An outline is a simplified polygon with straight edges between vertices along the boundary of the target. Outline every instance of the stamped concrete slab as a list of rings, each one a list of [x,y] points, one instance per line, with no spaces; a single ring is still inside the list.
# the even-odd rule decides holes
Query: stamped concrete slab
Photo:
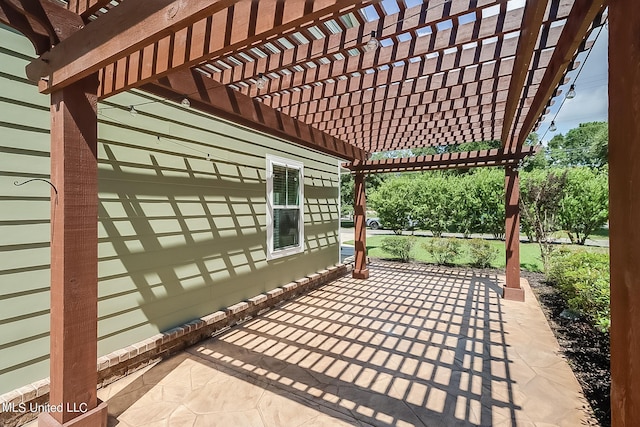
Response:
[[[409,264],[379,263],[370,265],[371,277],[364,281],[345,277],[302,296],[161,363],[99,390],[100,397],[109,401],[110,426],[254,426],[258,427],[301,426],[572,426],[586,423],[585,403],[580,387],[565,360],[560,356],[558,345],[536,300],[525,280],[526,303],[501,300],[501,278],[493,274]]]

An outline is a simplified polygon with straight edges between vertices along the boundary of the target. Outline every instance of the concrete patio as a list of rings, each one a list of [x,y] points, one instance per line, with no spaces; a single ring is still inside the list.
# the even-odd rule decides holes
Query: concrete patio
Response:
[[[501,300],[501,277],[464,270],[380,262],[371,265],[371,279],[362,281],[346,277],[263,314],[167,360],[125,378],[99,391],[99,398],[109,400],[109,426],[134,427],[171,426],[429,426],[583,426],[588,418],[581,389],[565,360],[558,354],[558,345],[528,284],[524,283],[526,303]]]

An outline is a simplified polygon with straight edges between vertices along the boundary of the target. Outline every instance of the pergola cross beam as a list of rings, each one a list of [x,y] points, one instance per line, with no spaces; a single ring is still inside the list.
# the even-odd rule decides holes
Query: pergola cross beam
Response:
[[[402,158],[356,161],[349,163],[343,163],[343,167],[350,170],[354,173],[381,173],[438,170],[454,169],[478,167],[516,165],[523,159],[540,151],[541,146],[527,146],[516,152],[507,151],[500,149],[483,150],[464,152],[446,153],[442,154]]]

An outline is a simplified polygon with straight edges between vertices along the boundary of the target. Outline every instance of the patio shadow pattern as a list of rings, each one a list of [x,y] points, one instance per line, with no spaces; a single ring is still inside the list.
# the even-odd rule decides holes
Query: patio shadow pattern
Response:
[[[528,285],[522,281],[528,295],[525,304],[500,299],[502,277],[473,270],[460,270],[420,265],[376,262],[371,265],[371,279],[360,281],[345,277],[273,309],[157,365],[119,381],[98,392],[100,397],[109,401],[110,425],[126,426],[370,426],[573,426],[586,424],[585,402],[578,384],[566,362],[558,355],[558,346]]]

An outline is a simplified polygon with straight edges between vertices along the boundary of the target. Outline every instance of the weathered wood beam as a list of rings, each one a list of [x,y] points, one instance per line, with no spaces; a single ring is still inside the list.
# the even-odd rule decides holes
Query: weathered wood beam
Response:
[[[520,152],[510,152],[498,149],[451,153],[403,158],[357,161],[341,165],[355,173],[377,173],[413,171],[438,170],[464,168],[493,166],[516,165],[521,160],[536,153],[542,148],[539,146],[524,147]]]
[[[309,125],[301,122],[278,111],[210,79],[205,77],[196,70],[183,70],[171,74],[155,82],[144,85],[142,89],[168,99],[179,100],[186,96],[190,100],[192,107],[233,121],[278,137],[286,139],[312,149],[344,159],[355,160],[365,160],[368,154],[363,150],[334,137],[320,131]]]
[[[546,107],[547,102],[551,97],[571,63],[575,54],[583,40],[596,16],[606,7],[607,0],[575,0],[571,13],[564,26],[563,31],[546,70],[539,88],[533,100],[532,105],[524,119],[521,129],[514,141],[518,146],[522,146],[540,116]]]
[[[509,87],[509,93],[504,118],[501,139],[503,147],[507,147],[512,148],[510,137],[511,131],[524,87],[526,78],[528,74],[534,51],[543,22],[548,0],[538,0],[536,1],[528,1],[526,4],[523,18],[521,26],[515,62]]]

